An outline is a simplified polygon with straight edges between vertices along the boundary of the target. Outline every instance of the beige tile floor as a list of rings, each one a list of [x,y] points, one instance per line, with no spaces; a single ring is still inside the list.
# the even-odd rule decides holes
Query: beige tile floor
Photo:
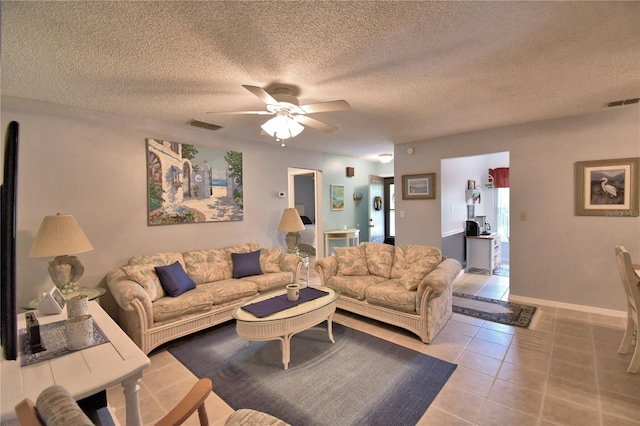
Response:
[[[420,421],[419,425],[574,425],[579,426],[640,425],[640,376],[626,373],[631,355],[617,355],[617,347],[622,337],[624,324],[623,319],[542,306],[542,314],[535,330],[506,326],[455,314],[431,344],[425,345],[410,333],[354,315],[338,312],[335,321],[413,349],[458,364],[457,369]],[[197,379],[166,351],[158,350],[151,354],[151,366],[145,372],[140,391],[141,409],[144,424],[152,424],[180,399]],[[505,300],[508,296],[508,278],[464,273],[454,284],[454,290]],[[212,424],[222,424],[232,410],[215,395],[215,391],[207,400],[207,411]],[[108,389],[108,398],[120,422],[124,425],[124,400],[120,386]],[[319,284],[318,276],[312,271],[312,284]],[[198,424],[193,416],[187,424]]]

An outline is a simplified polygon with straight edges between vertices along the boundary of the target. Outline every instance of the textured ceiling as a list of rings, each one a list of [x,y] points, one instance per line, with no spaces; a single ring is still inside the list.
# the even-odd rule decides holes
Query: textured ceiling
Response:
[[[2,94],[181,124],[195,119],[223,126],[219,134],[276,144],[273,139],[258,132],[264,116],[211,114],[207,111],[263,110],[264,104],[241,86],[245,84],[269,88],[285,86],[295,88],[302,104],[342,99],[351,103],[351,110],[311,115],[339,127],[331,135],[309,128],[286,145],[319,151],[368,158],[391,150],[393,144],[513,124],[586,113],[604,109],[607,102],[640,96],[640,2],[287,2],[281,1],[173,2],[2,2]]]

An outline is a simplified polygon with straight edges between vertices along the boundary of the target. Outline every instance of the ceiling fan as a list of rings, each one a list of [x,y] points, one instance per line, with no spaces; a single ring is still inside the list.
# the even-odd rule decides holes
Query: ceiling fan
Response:
[[[276,115],[261,126],[264,132],[278,139],[282,140],[297,136],[304,129],[303,125],[328,133],[335,131],[337,127],[316,119],[309,117],[308,114],[349,109],[350,105],[344,100],[338,100],[304,105],[300,105],[297,97],[293,96],[289,88],[277,88],[271,95],[259,86],[243,85],[243,87],[262,100],[266,105],[266,110],[252,111],[216,112],[222,114],[243,114]]]

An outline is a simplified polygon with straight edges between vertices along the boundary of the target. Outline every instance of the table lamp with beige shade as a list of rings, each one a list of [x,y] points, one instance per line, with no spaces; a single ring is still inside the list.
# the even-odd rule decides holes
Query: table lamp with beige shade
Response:
[[[302,238],[300,232],[305,229],[304,225],[297,210],[294,208],[286,208],[284,211],[278,227],[278,231],[283,232],[287,232],[285,239],[288,248],[288,252],[298,254],[299,252],[298,246]]]
[[[62,294],[70,294],[78,290],[79,280],[85,271],[82,263],[77,257],[71,255],[92,250],[92,246],[78,223],[71,214],[59,214],[45,217],[37,233],[29,253],[29,257],[56,257],[49,264],[48,270],[52,280]]]

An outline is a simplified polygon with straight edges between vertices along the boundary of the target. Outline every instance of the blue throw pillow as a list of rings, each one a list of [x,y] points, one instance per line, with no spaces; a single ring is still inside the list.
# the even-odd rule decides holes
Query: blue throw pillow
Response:
[[[240,278],[248,276],[264,274],[263,273],[260,266],[260,250],[247,253],[232,253],[233,269],[233,278]]]
[[[196,286],[195,282],[187,275],[182,266],[177,260],[176,262],[170,265],[155,267],[155,270],[159,278],[161,284],[165,292],[172,297],[178,296],[187,291],[195,288]]]

